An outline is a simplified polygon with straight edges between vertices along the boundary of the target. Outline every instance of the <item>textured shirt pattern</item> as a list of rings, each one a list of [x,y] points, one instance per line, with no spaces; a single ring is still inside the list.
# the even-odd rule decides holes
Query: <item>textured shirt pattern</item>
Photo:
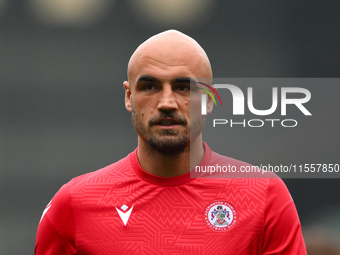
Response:
[[[190,179],[190,173],[172,178],[159,177],[149,174],[142,169],[137,160],[137,149],[121,160],[100,170],[74,178],[60,189],[46,209],[39,225],[35,250],[36,255],[45,254],[192,254],[306,254],[299,221],[295,206],[285,185],[280,178],[242,178],[238,179],[202,178]],[[212,151],[205,144],[205,155],[203,161],[212,164],[219,162],[227,162],[240,166],[246,163],[222,156]],[[218,229],[207,225],[208,221],[219,217],[220,224],[227,226],[230,215],[234,216],[230,219],[234,223],[228,227]],[[207,213],[207,207],[216,202],[217,206]],[[222,209],[218,210],[219,203]]]

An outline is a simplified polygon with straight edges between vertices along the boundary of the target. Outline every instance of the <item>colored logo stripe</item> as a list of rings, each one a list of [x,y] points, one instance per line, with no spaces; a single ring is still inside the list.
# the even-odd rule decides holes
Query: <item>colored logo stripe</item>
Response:
[[[211,90],[212,90],[215,95],[216,93],[216,95],[218,98],[221,105],[222,105],[222,102],[220,97],[215,88],[207,84],[200,82],[196,82],[199,84],[201,84],[205,86]],[[217,104],[212,94],[206,90],[202,88],[198,87],[198,88],[203,90],[208,94],[211,96],[215,103],[216,106]]]
[[[209,94],[209,95],[213,100],[215,104],[216,107],[217,105],[216,101],[213,95],[207,90],[203,88],[197,87],[200,89],[204,91],[208,94]]]

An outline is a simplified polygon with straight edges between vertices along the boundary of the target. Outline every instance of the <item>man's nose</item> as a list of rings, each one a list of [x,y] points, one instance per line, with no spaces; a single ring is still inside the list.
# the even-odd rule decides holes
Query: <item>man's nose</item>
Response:
[[[177,101],[176,100],[176,96],[172,88],[173,87],[169,85],[165,85],[162,90],[159,101],[158,105],[158,109],[161,110],[170,110],[174,111],[178,109]]]

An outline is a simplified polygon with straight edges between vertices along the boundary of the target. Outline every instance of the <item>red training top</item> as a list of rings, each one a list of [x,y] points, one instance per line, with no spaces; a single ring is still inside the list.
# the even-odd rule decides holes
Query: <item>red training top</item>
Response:
[[[190,178],[190,173],[172,178],[154,176],[144,171],[138,163],[137,149],[126,157],[115,163],[97,171],[83,175],[73,179],[59,190],[44,211],[37,231],[35,255],[64,254],[214,254],[266,254],[303,255],[307,254],[296,209],[288,191],[281,178],[231,178],[227,179],[213,178]],[[205,143],[205,155],[201,164],[214,165],[219,162],[227,162],[238,167],[249,164],[213,153]]]

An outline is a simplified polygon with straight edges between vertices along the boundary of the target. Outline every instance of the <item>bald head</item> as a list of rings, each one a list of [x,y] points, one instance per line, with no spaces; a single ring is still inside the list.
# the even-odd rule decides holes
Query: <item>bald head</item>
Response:
[[[195,77],[212,78],[212,72],[210,62],[207,55],[201,46],[192,38],[176,30],[167,30],[167,31],[154,35],[139,46],[131,56],[128,66],[128,78],[130,83],[134,83],[134,81],[137,77],[141,68],[144,68],[153,65],[160,70],[166,70],[171,67],[189,67]]]

